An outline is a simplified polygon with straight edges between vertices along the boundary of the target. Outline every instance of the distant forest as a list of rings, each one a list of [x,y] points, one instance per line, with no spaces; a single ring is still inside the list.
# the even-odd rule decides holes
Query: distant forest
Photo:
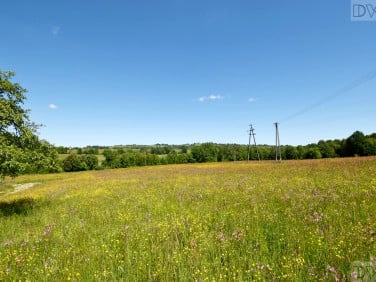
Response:
[[[276,155],[276,148],[270,145],[252,146],[233,144],[219,144],[211,143],[176,145],[158,144],[151,146],[136,145],[103,147],[99,146],[91,146],[83,148],[76,148],[56,147],[45,140],[40,140],[36,133],[40,126],[31,121],[28,114],[29,110],[23,108],[27,90],[23,88],[17,83],[11,82],[15,72],[0,70],[0,185],[6,176],[15,177],[21,174],[80,171],[113,168],[123,168],[137,166],[172,164],[257,160],[274,160]],[[376,133],[369,135],[364,135],[361,131],[356,131],[346,139],[338,140],[320,141],[316,144],[311,144],[304,146],[282,146],[280,151],[282,159],[315,159],[326,158],[376,155]]]
[[[200,144],[172,145],[165,144],[147,145],[121,145],[108,147],[104,146],[90,146],[82,148],[55,147],[60,157],[59,161],[60,163],[61,171],[76,171],[100,169],[115,168],[124,168],[136,166],[142,166],[191,163],[217,162],[254,160],[272,160],[276,159],[276,146],[266,145],[253,146],[234,144],[225,144],[204,143]],[[346,139],[321,141],[316,144],[310,144],[303,146],[293,146],[289,145],[281,146],[281,151],[282,159],[286,160],[299,159],[314,159],[343,157],[366,156],[371,156],[376,155],[376,133],[365,135],[361,131],[356,131]]]

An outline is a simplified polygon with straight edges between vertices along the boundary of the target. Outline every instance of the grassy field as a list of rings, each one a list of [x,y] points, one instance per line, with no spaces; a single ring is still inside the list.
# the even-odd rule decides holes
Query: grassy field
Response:
[[[161,166],[62,174],[22,176],[13,180],[7,178],[0,191],[0,281],[235,281],[351,281],[351,262],[358,261],[374,263],[376,252],[376,157],[311,161],[194,164],[190,165]],[[35,183],[33,187],[12,194],[12,184]]]

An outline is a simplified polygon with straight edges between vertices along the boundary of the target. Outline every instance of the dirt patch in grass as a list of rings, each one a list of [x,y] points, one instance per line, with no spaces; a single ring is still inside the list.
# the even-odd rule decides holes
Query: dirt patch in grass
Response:
[[[11,194],[17,193],[24,190],[29,189],[37,185],[42,184],[40,183],[26,183],[22,184],[17,184],[13,185],[14,189],[14,191],[8,193]]]

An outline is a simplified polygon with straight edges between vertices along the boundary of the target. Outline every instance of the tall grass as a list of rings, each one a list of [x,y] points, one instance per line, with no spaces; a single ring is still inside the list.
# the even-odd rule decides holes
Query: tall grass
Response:
[[[351,280],[351,262],[373,260],[376,253],[376,158],[333,159],[332,160],[247,163],[203,164],[150,167],[50,175],[23,176],[14,180],[7,180],[7,186],[13,183],[40,182],[41,184],[20,193],[0,195],[0,280],[53,281],[283,281],[322,281],[340,279]],[[8,206],[25,203],[20,212],[13,212]]]

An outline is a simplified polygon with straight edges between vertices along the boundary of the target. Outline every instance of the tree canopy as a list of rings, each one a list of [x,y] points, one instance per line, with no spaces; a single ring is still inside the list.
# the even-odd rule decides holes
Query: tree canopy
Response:
[[[22,173],[37,172],[50,172],[58,170],[58,164],[57,155],[52,145],[45,141],[41,141],[35,133],[38,127],[35,123],[31,122],[28,114],[30,110],[24,109],[24,102],[26,98],[25,94],[27,90],[23,88],[17,83],[11,81],[15,72],[0,70],[0,180],[6,176],[10,176],[14,177]]]

